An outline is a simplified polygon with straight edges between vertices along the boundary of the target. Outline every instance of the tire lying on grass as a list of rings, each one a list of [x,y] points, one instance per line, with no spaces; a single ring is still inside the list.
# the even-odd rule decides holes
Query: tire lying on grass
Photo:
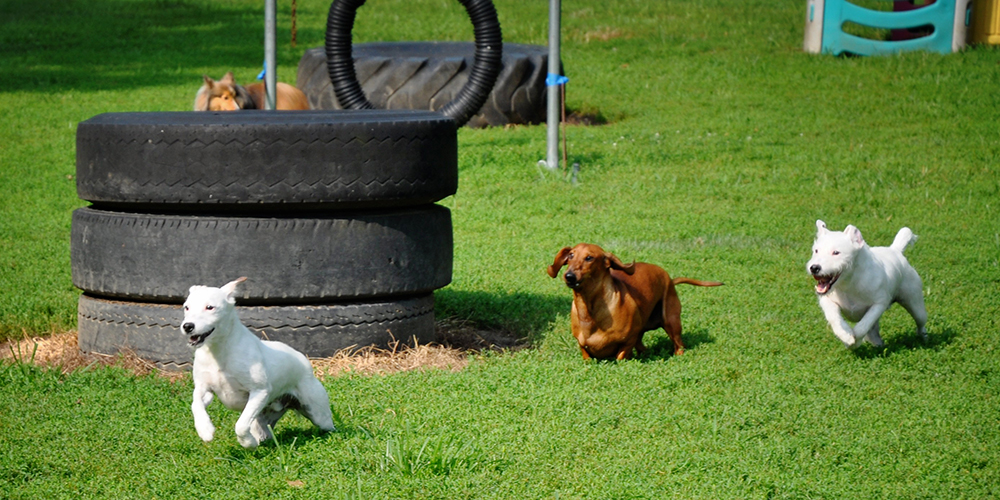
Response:
[[[312,357],[328,357],[340,350],[372,344],[384,345],[394,340],[411,341],[406,336],[408,332],[419,332],[416,341],[426,343],[434,340],[434,300],[431,294],[371,301],[305,306],[237,306],[240,319],[251,331],[265,339],[281,341]],[[81,351],[111,354],[126,349],[165,368],[187,368],[191,364],[192,352],[180,327],[183,317],[181,305],[108,300],[82,294],[78,304],[79,344]]]
[[[470,42],[373,42],[353,45],[353,54],[356,76],[367,99],[377,108],[392,109],[439,110],[456,97],[468,80],[476,46]],[[546,119],[546,78],[548,67],[548,49],[544,46],[504,43],[501,67],[495,84],[482,105],[466,124],[470,127],[501,126],[509,124],[538,124]],[[326,53],[323,46],[305,51],[298,65],[297,85],[307,96],[313,109],[342,109],[329,76]]]
[[[85,208],[74,210],[71,231],[71,266],[74,286],[99,297],[180,304],[186,297],[190,285],[219,286],[242,275],[250,278],[242,290],[241,304],[304,304],[428,293],[451,282],[453,250],[450,210],[437,204],[403,210],[293,218],[276,218],[128,213]]]
[[[494,85],[501,66],[503,47],[502,34],[496,10],[491,0],[457,0],[466,9],[473,26],[475,39],[473,63],[464,84],[453,99],[442,106],[438,111],[454,120],[460,126],[465,124],[482,106]],[[375,108],[365,95],[355,73],[352,42],[352,32],[357,10],[367,0],[334,0],[328,14],[325,44],[329,77],[340,104],[346,109],[370,109]]]
[[[77,196],[100,207],[114,210],[199,213],[276,214],[310,210],[337,210],[417,206],[435,202],[457,192],[457,139],[455,122],[439,114],[426,111],[389,111],[371,110],[333,113],[322,111],[282,111],[119,113],[102,114],[80,123],[77,129]]]

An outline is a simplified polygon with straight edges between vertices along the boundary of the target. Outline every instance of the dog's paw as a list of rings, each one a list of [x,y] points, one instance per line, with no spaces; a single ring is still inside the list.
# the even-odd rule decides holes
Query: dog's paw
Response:
[[[210,424],[206,427],[201,427],[197,428],[198,435],[205,443],[212,441],[214,437],[215,428]]]
[[[854,331],[845,327],[838,328],[837,325],[831,325],[833,328],[833,332],[838,339],[848,348],[851,348],[855,346],[859,343]]]
[[[860,346],[862,342],[858,341],[858,339],[852,336],[850,337],[841,337],[840,339],[843,343],[845,347],[850,350],[853,350]]]
[[[870,343],[875,347],[879,348],[884,347],[884,342],[880,337],[868,335],[870,336],[866,337],[869,342]]]
[[[250,433],[245,434],[247,435],[241,436],[237,435],[237,440],[241,446],[247,449],[255,449],[259,444],[259,440]]]

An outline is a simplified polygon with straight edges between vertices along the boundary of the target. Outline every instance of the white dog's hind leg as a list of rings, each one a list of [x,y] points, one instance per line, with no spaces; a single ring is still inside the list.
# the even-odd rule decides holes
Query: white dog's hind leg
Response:
[[[268,392],[264,390],[251,391],[246,405],[235,425],[235,431],[239,444],[245,448],[256,448],[260,442],[260,436],[255,436],[251,430],[253,426],[256,422],[260,413],[266,405],[268,396]]]
[[[896,301],[907,310],[916,323],[918,333],[925,342],[928,339],[925,327],[927,320],[927,314],[924,302],[922,287],[922,281],[914,270],[909,275],[905,276],[903,286],[901,287]]]
[[[287,396],[273,401],[262,410],[256,419],[252,422],[250,431],[261,443],[274,438],[273,430],[276,424],[288,410]]]
[[[840,307],[826,296],[819,298],[819,302],[824,314],[834,333],[848,348],[852,348],[856,346],[856,339],[852,328],[843,318],[840,311]]]
[[[272,430],[274,422],[269,419],[259,417],[251,422],[249,433],[257,440],[258,444],[263,443],[270,439],[273,439],[273,434]]]
[[[318,379],[311,377],[302,381],[299,388],[300,395],[299,402],[300,404],[299,413],[309,420],[315,425],[324,431],[330,432],[336,430],[332,420],[332,413],[330,407],[328,394],[322,384]]]
[[[909,313],[913,318],[916,323],[917,332],[921,337],[923,341],[927,341],[928,337],[925,327],[927,320],[927,314],[923,299],[922,294],[919,294],[914,297],[909,297],[905,300],[901,298],[899,302]]]
[[[200,438],[205,442],[210,442],[214,436],[215,428],[206,410],[207,404],[211,402],[213,394],[207,391],[203,385],[196,384],[192,400],[192,412],[196,430]]]
[[[927,319],[927,314],[922,302],[919,306],[919,310],[910,311],[917,325],[917,332],[925,343],[928,339],[928,335],[925,327]]]

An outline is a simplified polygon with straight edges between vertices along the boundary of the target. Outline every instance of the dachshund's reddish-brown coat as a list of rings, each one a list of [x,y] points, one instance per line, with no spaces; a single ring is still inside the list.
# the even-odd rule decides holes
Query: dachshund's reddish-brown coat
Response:
[[[615,256],[596,245],[582,243],[572,247],[565,247],[556,254],[553,264],[546,269],[550,277],[555,278],[563,266],[568,266],[563,278],[574,294],[571,315],[571,330],[579,344],[583,358],[616,359],[629,359],[635,349],[642,353],[645,349],[642,340],[644,332],[662,327],[673,341],[675,355],[685,352],[681,336],[681,304],[675,288],[676,284],[690,284],[700,286],[720,286],[722,282],[702,281],[681,277],[673,279],[659,266],[638,261],[626,266]]]

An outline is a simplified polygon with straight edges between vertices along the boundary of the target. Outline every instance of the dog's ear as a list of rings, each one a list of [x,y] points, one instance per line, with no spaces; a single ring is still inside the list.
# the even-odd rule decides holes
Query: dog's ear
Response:
[[[555,278],[558,274],[561,268],[568,263],[568,257],[571,251],[571,247],[563,247],[556,255],[552,265],[548,266],[547,271],[548,275],[552,278]]]
[[[229,70],[220,81],[220,83],[226,84],[230,85],[235,84],[235,79],[233,73]]]
[[[245,277],[241,277],[237,279],[226,284],[220,289],[227,294],[227,298],[231,303],[235,303],[235,292],[238,285],[246,281],[248,279]]]
[[[233,84],[232,87],[234,91],[234,100],[240,110],[251,109],[260,109],[256,102],[243,86],[237,84]]]
[[[210,92],[215,83],[216,82],[207,75],[203,75],[203,79],[204,83],[202,87],[201,86],[196,94],[193,111],[209,111]]]
[[[859,229],[852,225],[848,225],[844,230],[844,232],[849,238],[852,243],[856,248],[860,248],[865,245],[865,241]]]
[[[828,230],[825,222],[821,220],[817,220],[816,222],[817,230],[817,235],[822,235],[829,231]]]
[[[635,270],[635,264],[634,260],[630,265],[626,265],[618,258],[614,255],[610,253],[605,253],[605,259],[609,268],[614,269],[620,270],[628,275],[632,275]]]

